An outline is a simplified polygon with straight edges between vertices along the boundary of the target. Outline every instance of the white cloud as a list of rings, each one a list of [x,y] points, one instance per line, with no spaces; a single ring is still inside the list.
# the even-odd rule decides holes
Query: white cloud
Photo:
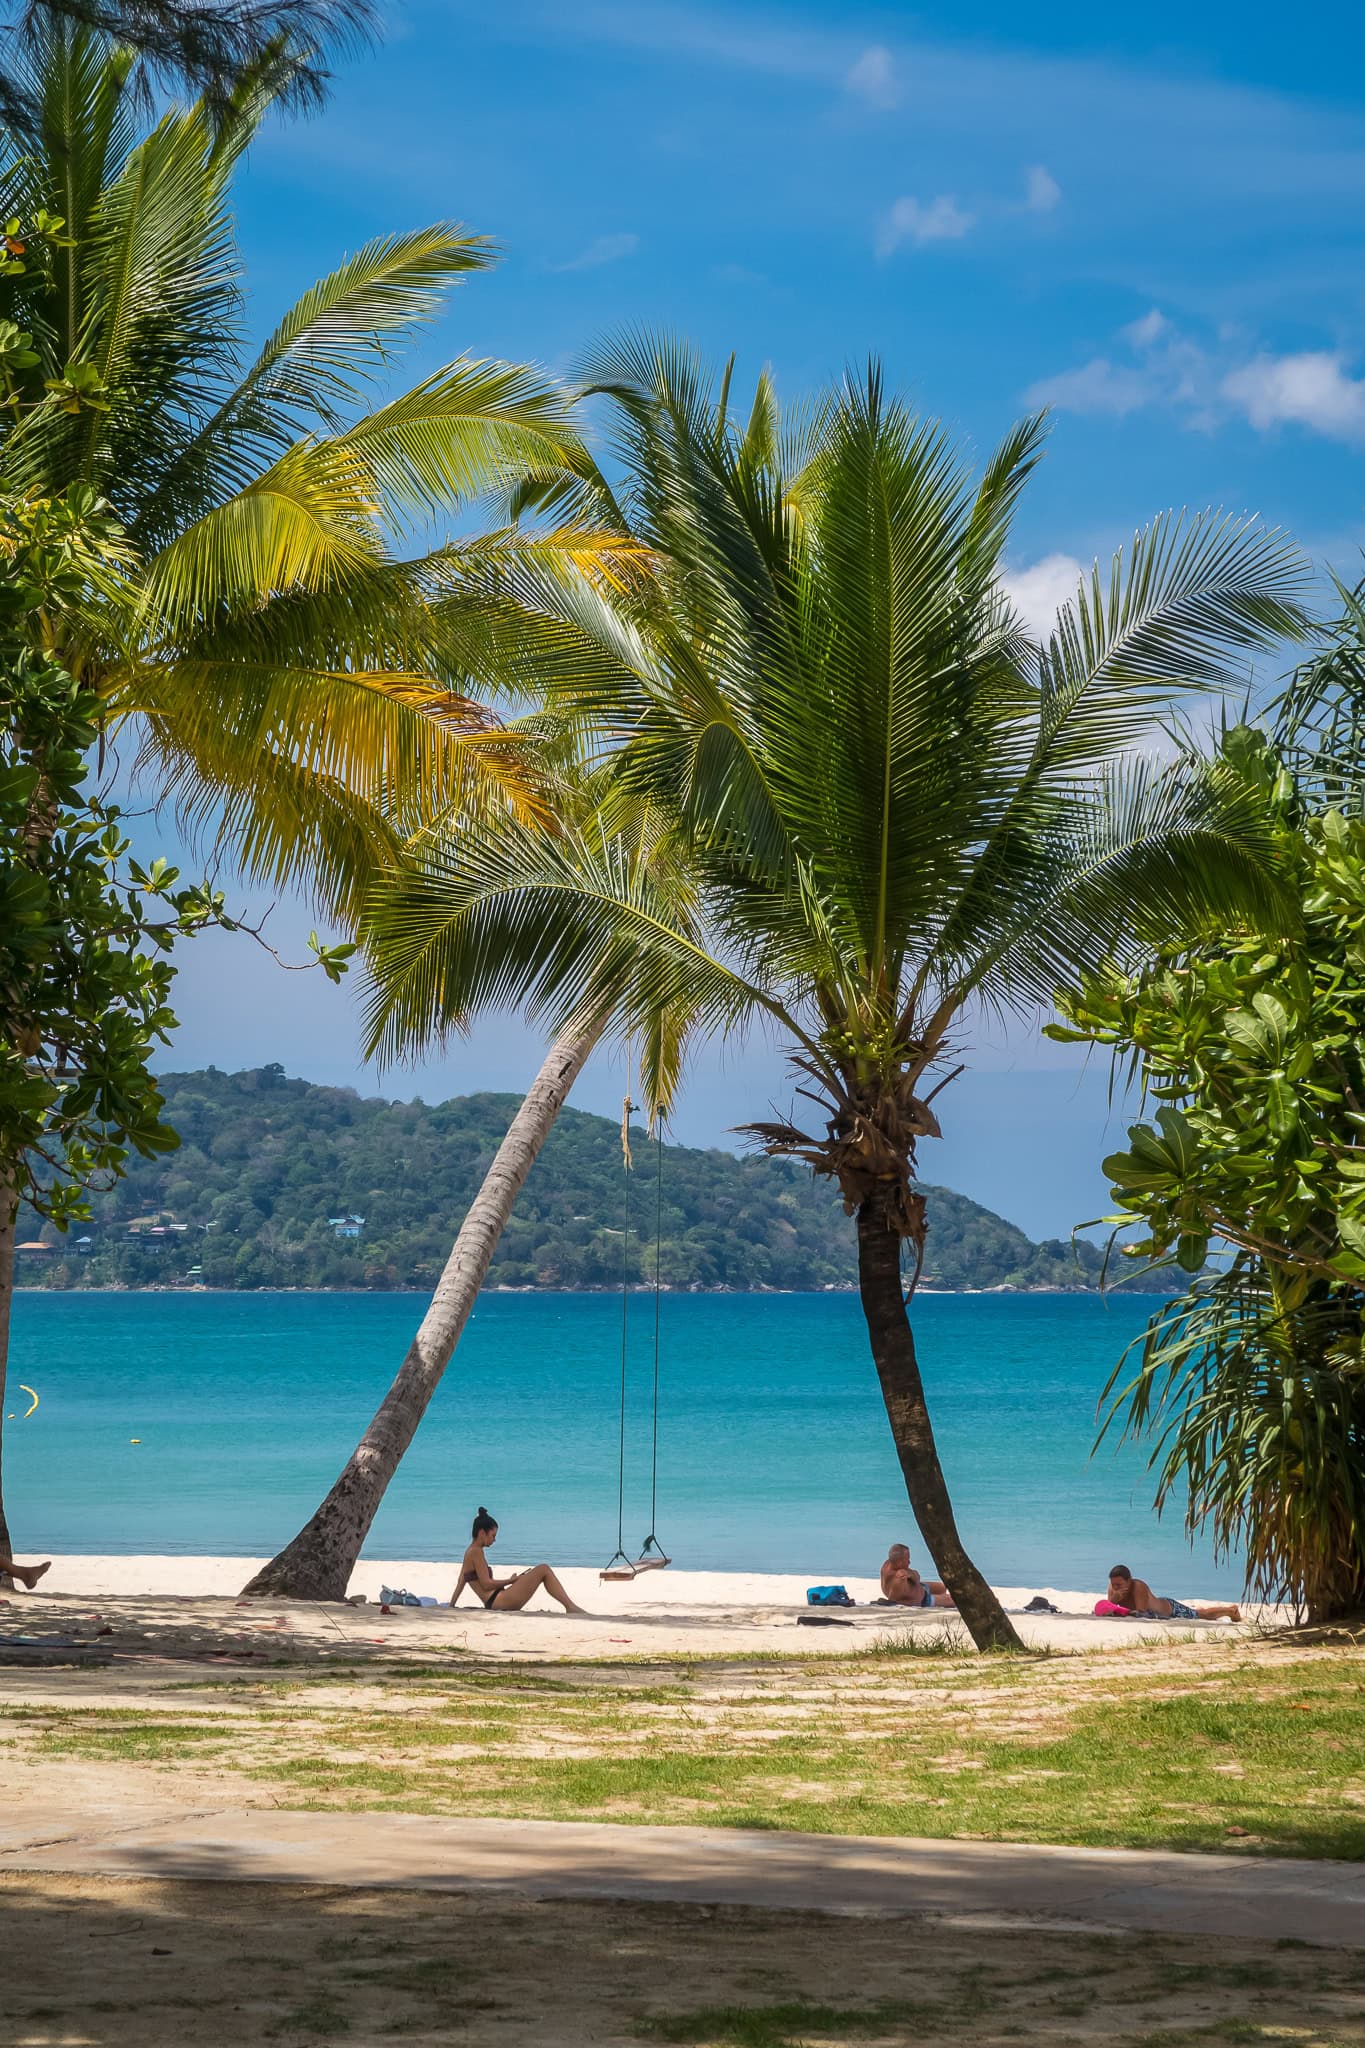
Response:
[[[559,273],[575,272],[599,267],[619,261],[635,253],[640,245],[640,237],[634,233],[618,233],[598,237],[574,259],[551,267]]]
[[[1157,394],[1150,376],[1143,370],[1113,363],[1108,357],[1097,357],[1082,366],[1036,382],[1025,392],[1026,403],[1084,414],[1107,414],[1122,416],[1142,408]]]
[[[1171,332],[1171,324],[1158,308],[1153,308],[1142,317],[1120,329],[1120,337],[1134,349],[1140,351],[1147,350],[1166,337]]]
[[[1003,587],[1033,636],[1042,640],[1051,634],[1059,608],[1074,597],[1085,570],[1079,559],[1063,553],[1053,553],[1026,567],[1007,569],[1002,578]]]
[[[1034,165],[1027,169],[1025,210],[1036,213],[1045,213],[1053,210],[1061,200],[1061,187],[1049,171],[1041,165]]]
[[[1189,431],[1212,432],[1238,414],[1260,433],[1288,424],[1349,444],[1365,444],[1365,376],[1353,376],[1343,353],[1326,350],[1248,354],[1246,340],[1238,330],[1224,330],[1207,343],[1181,331],[1156,308],[1120,330],[1116,339],[1128,352],[1130,360],[1103,355],[1034,384],[1026,394],[1027,401],[1077,413],[1122,417],[1152,406],[1174,412]]]
[[[899,104],[901,91],[895,60],[890,50],[883,45],[871,45],[860,55],[845,77],[845,88],[851,94],[864,101],[870,108],[886,112]]]
[[[1277,357],[1263,353],[1223,377],[1221,393],[1244,413],[1252,425],[1261,431],[1286,423],[1304,425],[1329,438],[1350,441],[1365,439],[1365,380],[1347,375],[1340,354],[1309,351]]]
[[[941,195],[926,203],[908,195],[896,200],[880,223],[877,238],[877,252],[882,257],[888,256],[906,240],[922,245],[936,241],[962,239],[975,224],[975,216],[962,210],[951,195]]]

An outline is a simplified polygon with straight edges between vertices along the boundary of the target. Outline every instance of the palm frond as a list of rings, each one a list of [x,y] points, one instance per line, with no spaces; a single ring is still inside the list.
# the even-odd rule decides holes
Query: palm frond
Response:
[[[670,1008],[690,1018],[697,1029],[730,1028],[755,1009],[772,1010],[774,1000],[710,951],[700,930],[680,915],[682,905],[628,842],[592,826],[552,835],[529,832],[509,819],[500,831],[474,840],[424,842],[415,861],[379,882],[367,910],[364,935],[373,984],[365,1015],[368,1048],[385,1059],[458,1028],[478,1008],[521,1008],[554,1028],[580,1017],[599,1018],[633,1033]]]
[[[304,293],[276,327],[250,368],[187,442],[162,481],[159,498],[240,488],[266,460],[318,423],[330,434],[343,430],[366,383],[390,362],[394,346],[435,313],[446,290],[462,275],[484,269],[494,260],[490,242],[443,223],[405,234],[375,239]]]
[[[139,610],[144,626],[152,623],[163,640],[188,631],[219,608],[264,604],[281,591],[337,588],[351,574],[366,574],[377,560],[368,474],[341,444],[302,442],[236,495],[187,528],[148,563],[142,582]]]
[[[527,367],[463,357],[337,435],[338,446],[359,456],[366,463],[389,518],[415,515],[423,521],[456,503],[504,488],[522,471],[561,463],[578,447],[577,434],[568,402],[555,387]]]
[[[1039,658],[1039,753],[1050,768],[1070,773],[1130,743],[1165,712],[1175,694],[1189,690],[1239,688],[1249,680],[1244,655],[1301,637],[1308,625],[1303,602],[1308,564],[1285,534],[1220,512],[1194,516],[1167,514],[1136,535],[1127,554],[1115,553],[1106,585],[1097,566],[1059,616],[1055,631]]]

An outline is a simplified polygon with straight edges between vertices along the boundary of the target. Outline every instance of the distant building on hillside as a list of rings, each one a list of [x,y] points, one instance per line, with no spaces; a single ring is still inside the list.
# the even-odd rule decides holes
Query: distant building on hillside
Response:
[[[15,1247],[16,1254],[35,1255],[50,1255],[54,1247],[40,1240],[31,1240],[17,1243]]]
[[[348,1215],[328,1219],[329,1225],[338,1239],[356,1241],[361,1237],[365,1219],[359,1216]]]

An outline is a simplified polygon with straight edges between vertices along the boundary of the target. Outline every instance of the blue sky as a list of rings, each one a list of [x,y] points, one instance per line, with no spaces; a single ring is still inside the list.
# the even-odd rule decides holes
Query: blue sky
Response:
[[[1052,450],[1018,520],[1011,579],[1023,607],[1041,619],[1087,563],[1165,506],[1220,504],[1292,528],[1317,561],[1354,576],[1365,531],[1365,113],[1357,91],[1365,31],[1344,5],[1318,5],[1292,23],[1269,5],[1150,6],[1126,20],[1058,0],[1046,9],[978,4],[964,35],[953,10],[806,4],[697,6],[589,0],[569,8],[524,0],[478,9],[450,0],[394,0],[383,47],[343,66],[324,116],[267,133],[242,174],[239,213],[254,323],[263,329],[310,280],[371,235],[452,216],[497,239],[504,260],[461,291],[414,361],[414,371],[466,349],[569,367],[598,334],[629,323],[673,327],[752,372],[767,361],[793,396],[876,351],[895,382],[982,456],[1022,410],[1053,407]],[[943,1101],[947,1136],[922,1167],[1038,1231],[1060,1232],[1105,1206],[1098,1159],[1116,1136],[1103,1072],[1087,1072],[1025,1028],[975,1046],[972,1070]],[[309,1077],[381,1087],[359,1069],[351,996],[276,971],[237,942],[205,941],[185,953],[175,1065],[278,1059]],[[767,1048],[707,1053],[676,1119],[679,1136],[706,1143],[784,1094],[780,1064]],[[500,1022],[383,1092],[437,1095],[528,1080],[537,1048],[521,1029]],[[604,1058],[580,1086],[585,1107],[619,1105],[621,1064]],[[297,944],[309,921],[285,902],[273,918],[282,942]]]

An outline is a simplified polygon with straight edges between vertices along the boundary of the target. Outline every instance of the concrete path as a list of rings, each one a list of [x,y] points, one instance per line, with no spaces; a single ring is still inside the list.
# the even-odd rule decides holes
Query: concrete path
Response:
[[[76,1811],[26,1800],[0,1814],[0,1871],[461,1891],[484,1889],[546,1898],[603,1897],[879,1914],[909,1913],[1092,1930],[1112,1928],[1272,1942],[1287,1938],[1342,1947],[1365,1947],[1365,1865],[1257,1858],[763,1832],[415,1816],[173,1808],[138,1813],[113,1805]]]

